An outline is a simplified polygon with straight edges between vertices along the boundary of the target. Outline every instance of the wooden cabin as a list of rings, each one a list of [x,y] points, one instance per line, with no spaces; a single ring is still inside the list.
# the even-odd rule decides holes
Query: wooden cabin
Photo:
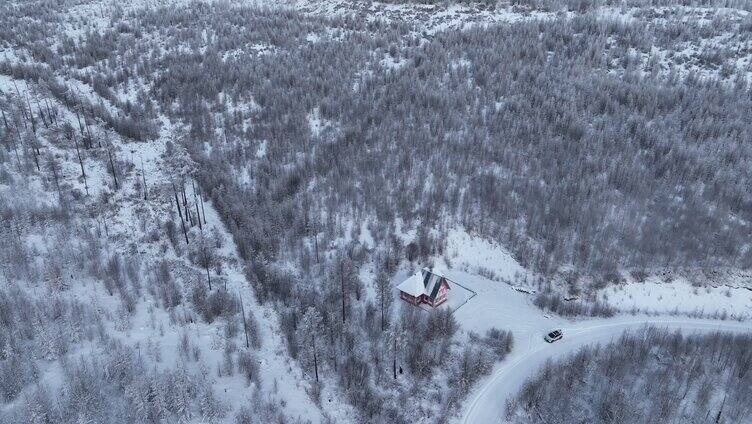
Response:
[[[400,292],[400,298],[405,301],[414,305],[427,304],[433,307],[437,307],[446,301],[447,297],[447,293],[450,289],[449,280],[441,274],[433,272],[427,268],[423,268],[422,270],[411,276],[399,285],[397,287]]]

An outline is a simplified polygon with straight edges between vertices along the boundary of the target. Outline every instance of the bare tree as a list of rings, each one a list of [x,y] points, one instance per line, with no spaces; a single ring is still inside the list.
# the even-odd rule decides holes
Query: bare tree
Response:
[[[322,318],[317,309],[311,306],[307,308],[300,321],[298,328],[298,342],[302,351],[307,353],[307,360],[313,364],[316,383],[319,381],[319,368],[318,359],[319,355],[317,341],[319,329],[321,328]]]
[[[392,304],[394,299],[392,289],[391,289],[389,276],[384,269],[378,272],[375,282],[376,282],[376,290],[377,300],[380,306],[380,320],[381,330],[384,331],[387,326]]]

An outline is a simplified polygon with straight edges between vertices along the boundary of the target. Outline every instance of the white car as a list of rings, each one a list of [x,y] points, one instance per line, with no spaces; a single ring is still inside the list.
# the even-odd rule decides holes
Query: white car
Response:
[[[544,338],[546,342],[552,343],[559,340],[563,337],[563,334],[561,330],[552,330],[554,331],[549,332]]]

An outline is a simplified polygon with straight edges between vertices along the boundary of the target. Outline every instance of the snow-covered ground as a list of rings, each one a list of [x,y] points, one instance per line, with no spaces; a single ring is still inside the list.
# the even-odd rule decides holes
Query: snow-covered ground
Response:
[[[532,296],[515,290],[506,283],[490,280],[484,277],[460,271],[449,271],[446,276],[478,293],[462,307],[455,312],[455,316],[463,329],[483,334],[489,329],[494,327],[500,329],[512,331],[516,339],[533,337],[541,334],[550,329],[561,327],[566,322],[563,318],[548,315],[532,304]]]
[[[506,249],[497,242],[488,240],[469,233],[461,228],[454,228],[447,234],[447,251],[449,260],[454,268],[461,269],[471,273],[484,275],[492,279],[511,283],[516,282],[526,277],[530,274],[516,261]]]
[[[656,278],[651,278],[642,283],[631,283],[606,287],[599,292],[599,298],[608,304],[622,311],[638,311],[654,314],[678,314],[702,317],[716,316],[732,319],[749,319],[752,315],[752,290],[746,287],[725,286],[709,286],[694,287],[687,281],[681,278],[670,282],[663,282]]]

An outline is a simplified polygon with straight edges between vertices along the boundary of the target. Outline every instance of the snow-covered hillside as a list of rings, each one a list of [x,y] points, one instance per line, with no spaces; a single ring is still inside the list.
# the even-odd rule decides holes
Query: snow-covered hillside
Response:
[[[91,384],[113,384],[111,376],[83,375],[80,366],[95,366],[102,362],[128,360],[135,369],[143,367],[143,375],[129,375],[124,383],[125,409],[136,408],[142,400],[130,394],[141,385],[162,384],[159,373],[171,373],[191,383],[183,387],[186,405],[130,412],[135,421],[142,415],[195,421],[230,422],[241,409],[248,417],[287,417],[304,422],[321,422],[323,412],[311,400],[299,366],[291,360],[279,332],[277,314],[270,305],[259,305],[245,275],[234,242],[209,200],[204,200],[188,173],[181,175],[174,163],[191,160],[165,148],[174,133],[165,120],[159,139],[144,143],[125,140],[93,122],[78,134],[76,110],[47,97],[44,88],[31,82],[2,77],[3,104],[18,108],[27,99],[42,99],[50,115],[37,115],[39,129],[33,134],[30,121],[22,136],[35,136],[37,152],[6,163],[0,191],[6,216],[2,230],[15,241],[5,248],[2,301],[27,302],[40,307],[3,304],[6,329],[11,338],[2,337],[5,360],[24,356],[29,366],[39,368],[29,386],[5,386],[3,411],[9,418],[45,414],[50,419],[73,412],[78,398],[57,399],[57,390],[70,391],[80,378],[88,378]],[[87,317],[99,330],[99,336],[77,334],[87,331],[65,314],[57,319],[45,310],[53,305]],[[183,183],[188,197],[180,202],[187,226],[186,235],[169,233],[180,229],[174,184]],[[76,413],[105,420],[114,419],[119,410],[97,410],[101,405],[89,405]],[[30,314],[44,326],[27,335],[18,334],[24,314]],[[209,250],[208,270],[201,269],[191,254]],[[62,404],[33,405],[40,395]],[[216,291],[208,291],[207,272]],[[161,388],[153,388],[162,396],[170,396]],[[4,374],[5,384],[15,377]],[[84,147],[91,133],[91,147]]]
[[[734,0],[538,0],[490,1],[242,0],[37,0],[0,2],[0,330],[0,422],[422,423],[493,422],[540,364],[652,322],[688,331],[713,327],[743,332],[752,318],[752,192],[752,148],[748,142],[752,129],[752,7]],[[434,308],[425,297],[404,297],[395,287],[410,277],[416,292],[436,286],[447,301]],[[556,327],[567,335],[555,351],[541,336]],[[440,279],[415,279],[425,268]]]

